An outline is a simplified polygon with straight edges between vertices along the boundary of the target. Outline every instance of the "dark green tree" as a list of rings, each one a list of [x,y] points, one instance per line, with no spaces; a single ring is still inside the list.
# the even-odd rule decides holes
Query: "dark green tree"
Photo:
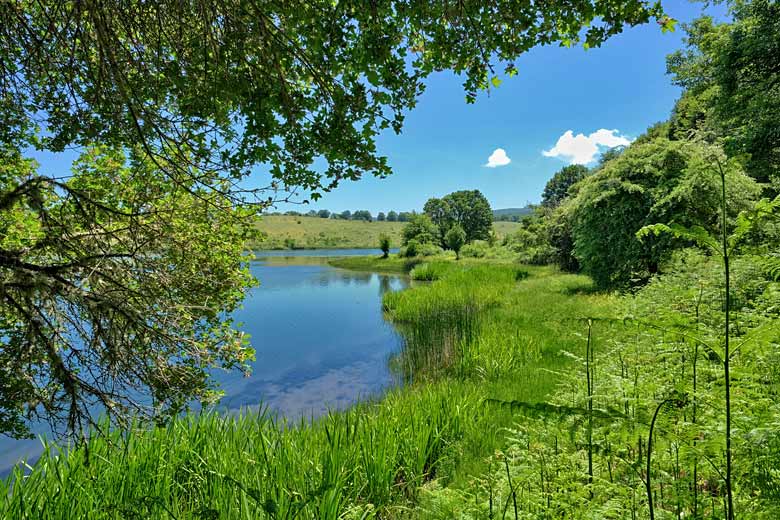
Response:
[[[705,145],[695,142],[657,139],[630,146],[620,157],[606,164],[603,169],[582,181],[578,193],[567,210],[571,219],[574,255],[586,273],[592,276],[597,285],[603,288],[620,287],[645,279],[657,270],[661,261],[675,247],[686,244],[665,236],[641,242],[635,237],[638,230],[647,225],[657,223],[699,226],[707,230],[717,230],[720,183],[716,172],[701,158]],[[760,188],[752,179],[737,170],[730,170],[727,180],[732,189],[728,207],[729,218],[734,219],[741,210],[748,209],[759,196]]]
[[[439,228],[440,234],[439,242],[442,247],[446,247],[445,235],[453,223],[453,219],[452,210],[446,200],[437,198],[430,198],[425,204],[423,210],[425,214],[429,216],[434,223]]]
[[[321,218],[328,219],[331,215],[330,211],[326,209],[325,209],[317,211],[317,215]]]
[[[386,217],[384,212],[379,212],[377,215],[377,216],[376,220],[382,222],[386,220]]]
[[[383,258],[388,258],[391,245],[389,236],[385,234],[380,234],[379,239],[379,247],[383,254]]]
[[[493,214],[489,202],[479,190],[465,190],[450,193],[442,199],[449,211],[449,226],[459,224],[466,234],[466,241],[479,240],[487,240],[492,229]]]
[[[398,221],[398,214],[394,211],[392,210],[388,212],[387,217],[387,221],[390,222],[394,222]]]
[[[549,208],[555,208],[567,197],[569,188],[586,177],[590,171],[586,166],[574,164],[566,166],[554,174],[552,178],[547,183],[542,194],[542,206]]]
[[[771,182],[773,195],[780,191],[780,71],[780,4],[771,0],[732,1],[733,23],[715,24],[710,17],[704,17],[687,26],[687,49],[671,54],[668,59],[668,68],[676,83],[687,90],[675,110],[674,130],[705,127],[724,139],[724,150],[732,156],[748,155],[749,159],[746,165],[747,172],[760,182]]]
[[[352,215],[352,220],[360,220],[364,221],[369,222],[373,221],[373,217],[369,211],[365,210],[356,210]]]

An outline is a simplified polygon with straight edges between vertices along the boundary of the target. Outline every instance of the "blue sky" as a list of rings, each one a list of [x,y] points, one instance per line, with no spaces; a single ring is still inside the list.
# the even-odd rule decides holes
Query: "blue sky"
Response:
[[[684,31],[679,27],[675,32],[664,34],[654,22],[643,26],[628,29],[597,49],[547,47],[535,49],[517,59],[518,75],[504,80],[499,88],[480,94],[475,104],[466,104],[461,78],[449,72],[438,73],[429,78],[426,90],[415,109],[408,114],[401,135],[386,132],[378,138],[379,153],[387,156],[394,173],[386,179],[367,177],[355,182],[344,183],[313,205],[279,204],[276,209],[305,211],[324,208],[334,211],[366,209],[373,212],[420,210],[428,198],[464,189],[480,189],[494,208],[518,207],[538,202],[545,183],[558,169],[574,160],[582,162],[590,157],[586,148],[596,142],[615,144],[637,137],[650,125],[667,118],[680,91],[666,74],[665,56],[683,46]],[[703,13],[703,3],[684,0],[668,0],[663,3],[668,14],[682,23],[690,22]],[[62,173],[63,162],[69,163],[76,155],[73,151],[60,154],[32,153],[40,163],[42,173]],[[725,7],[707,7],[706,12],[721,20],[726,18]],[[491,155],[498,159],[496,167],[485,167]],[[571,150],[579,151],[574,157],[561,154]],[[259,185],[261,174],[248,185]]]
[[[417,107],[408,114],[402,135],[384,134],[378,140],[380,152],[388,157],[395,174],[385,179],[367,178],[343,184],[313,205],[279,205],[277,209],[305,211],[324,208],[336,211],[366,209],[375,214],[379,211],[421,209],[427,198],[462,189],[480,189],[494,208],[516,207],[538,202],[546,181],[572,158],[544,156],[542,151],[551,150],[566,131],[584,135],[577,144],[582,148],[584,138],[601,129],[617,130],[617,135],[635,138],[653,123],[666,119],[680,93],[666,74],[665,56],[683,46],[684,31],[679,26],[675,32],[663,34],[655,23],[627,30],[598,49],[548,47],[535,49],[517,60],[519,74],[503,83],[488,96],[482,93],[474,105],[466,105],[460,77],[448,72],[431,77]],[[702,13],[703,4],[675,0],[663,2],[667,12],[682,23],[691,21]],[[496,148],[504,149],[511,162],[507,165],[490,168],[484,166]],[[723,8],[708,8],[706,12],[724,20],[726,12]]]

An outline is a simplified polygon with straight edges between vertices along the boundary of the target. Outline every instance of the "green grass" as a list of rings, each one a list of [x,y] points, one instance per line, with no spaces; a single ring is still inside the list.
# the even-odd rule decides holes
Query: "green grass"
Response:
[[[0,486],[0,517],[40,519],[79,518],[309,518],[415,518],[420,491],[432,486],[448,489],[468,489],[476,478],[487,471],[491,454],[507,445],[507,431],[523,416],[511,407],[492,404],[494,400],[534,403],[545,400],[571,362],[563,351],[582,352],[583,340],[574,333],[576,318],[599,311],[608,312],[614,301],[609,297],[589,294],[590,280],[544,268],[521,268],[516,265],[464,260],[458,262],[429,260],[429,268],[438,274],[435,281],[385,295],[383,306],[406,340],[404,349],[390,363],[408,383],[380,400],[327,416],[310,424],[282,425],[261,414],[223,417],[212,414],[179,419],[170,425],[90,441],[89,450],[77,449],[64,456],[49,450],[26,478],[19,471]],[[347,259],[333,262],[348,263],[410,269],[403,259]]]
[[[337,258],[328,260],[329,265],[340,268],[361,271],[366,271],[390,273],[409,273],[416,265],[420,264],[423,260],[419,258],[402,258],[397,255],[393,254],[386,258],[382,258],[381,255],[373,256],[357,256]]]
[[[379,222],[351,221],[313,217],[277,216],[264,216],[258,222],[257,227],[265,235],[264,239],[251,246],[262,249],[289,249],[300,248],[304,249],[327,248],[378,248],[380,234],[386,234],[390,239],[392,247],[399,247],[401,243],[401,232],[404,222]],[[494,227],[499,236],[503,236],[517,229],[520,224],[512,222],[495,222]]]

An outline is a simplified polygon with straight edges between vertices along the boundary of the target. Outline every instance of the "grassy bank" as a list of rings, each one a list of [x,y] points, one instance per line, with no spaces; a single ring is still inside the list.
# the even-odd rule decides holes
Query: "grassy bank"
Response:
[[[358,248],[378,248],[380,234],[385,234],[390,237],[392,247],[399,247],[401,243],[401,232],[404,222],[373,222],[329,219],[301,216],[275,216],[264,216],[256,225],[265,238],[252,246],[256,248],[267,249],[279,249]],[[520,228],[519,224],[512,222],[496,222],[493,227],[499,235],[503,236]]]
[[[360,271],[366,271],[392,273],[408,273],[416,266],[424,261],[420,258],[403,258],[394,254],[385,259],[381,255],[373,256],[358,256],[335,258],[328,261],[329,265],[339,268]]]
[[[7,518],[125,518],[132,514],[154,518],[402,518],[428,515],[419,507],[421,494],[430,489],[471,489],[473,479],[489,470],[490,455],[507,444],[505,427],[511,427],[523,413],[493,401],[541,402],[549,395],[562,371],[572,362],[563,352],[582,352],[583,346],[576,324],[579,317],[596,312],[609,312],[613,299],[589,294],[590,281],[585,277],[560,274],[548,268],[519,269],[515,265],[463,262],[435,262],[436,282],[385,296],[384,306],[406,339],[406,348],[390,364],[408,384],[380,401],[317,420],[311,425],[280,425],[265,416],[252,414],[238,420],[210,416],[182,419],[169,426],[91,442],[89,452],[80,449],[63,458],[47,452],[26,479],[18,472],[0,487],[0,516]]]

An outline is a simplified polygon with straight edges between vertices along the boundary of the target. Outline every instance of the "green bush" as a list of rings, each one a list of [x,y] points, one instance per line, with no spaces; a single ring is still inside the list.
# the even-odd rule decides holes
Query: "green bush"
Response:
[[[465,257],[476,258],[483,258],[487,255],[489,247],[486,242],[482,241],[476,240],[462,247],[460,254]]]
[[[413,215],[408,222],[402,229],[402,244],[406,245],[413,240],[420,244],[423,243],[434,243],[439,241],[439,228],[433,222],[429,216],[423,214],[421,215]]]
[[[400,248],[399,252],[399,256],[409,258],[418,256],[419,252],[420,245],[418,241],[414,239],[410,239],[404,246]]]
[[[456,253],[456,259],[460,258],[460,251],[466,240],[466,234],[462,227],[456,224],[449,229],[445,235],[444,240],[447,247]]]
[[[388,257],[390,248],[391,247],[390,240],[389,236],[383,233],[379,237],[379,244],[380,248],[383,253],[383,257],[386,258]]]
[[[419,245],[418,252],[419,256],[436,256],[441,254],[445,251],[437,245],[430,243],[424,243]]]
[[[443,253],[443,249],[435,244],[429,243],[420,243],[415,240],[410,240],[406,245],[400,248],[399,252],[399,256],[402,257],[410,258],[418,256],[436,256]]]

